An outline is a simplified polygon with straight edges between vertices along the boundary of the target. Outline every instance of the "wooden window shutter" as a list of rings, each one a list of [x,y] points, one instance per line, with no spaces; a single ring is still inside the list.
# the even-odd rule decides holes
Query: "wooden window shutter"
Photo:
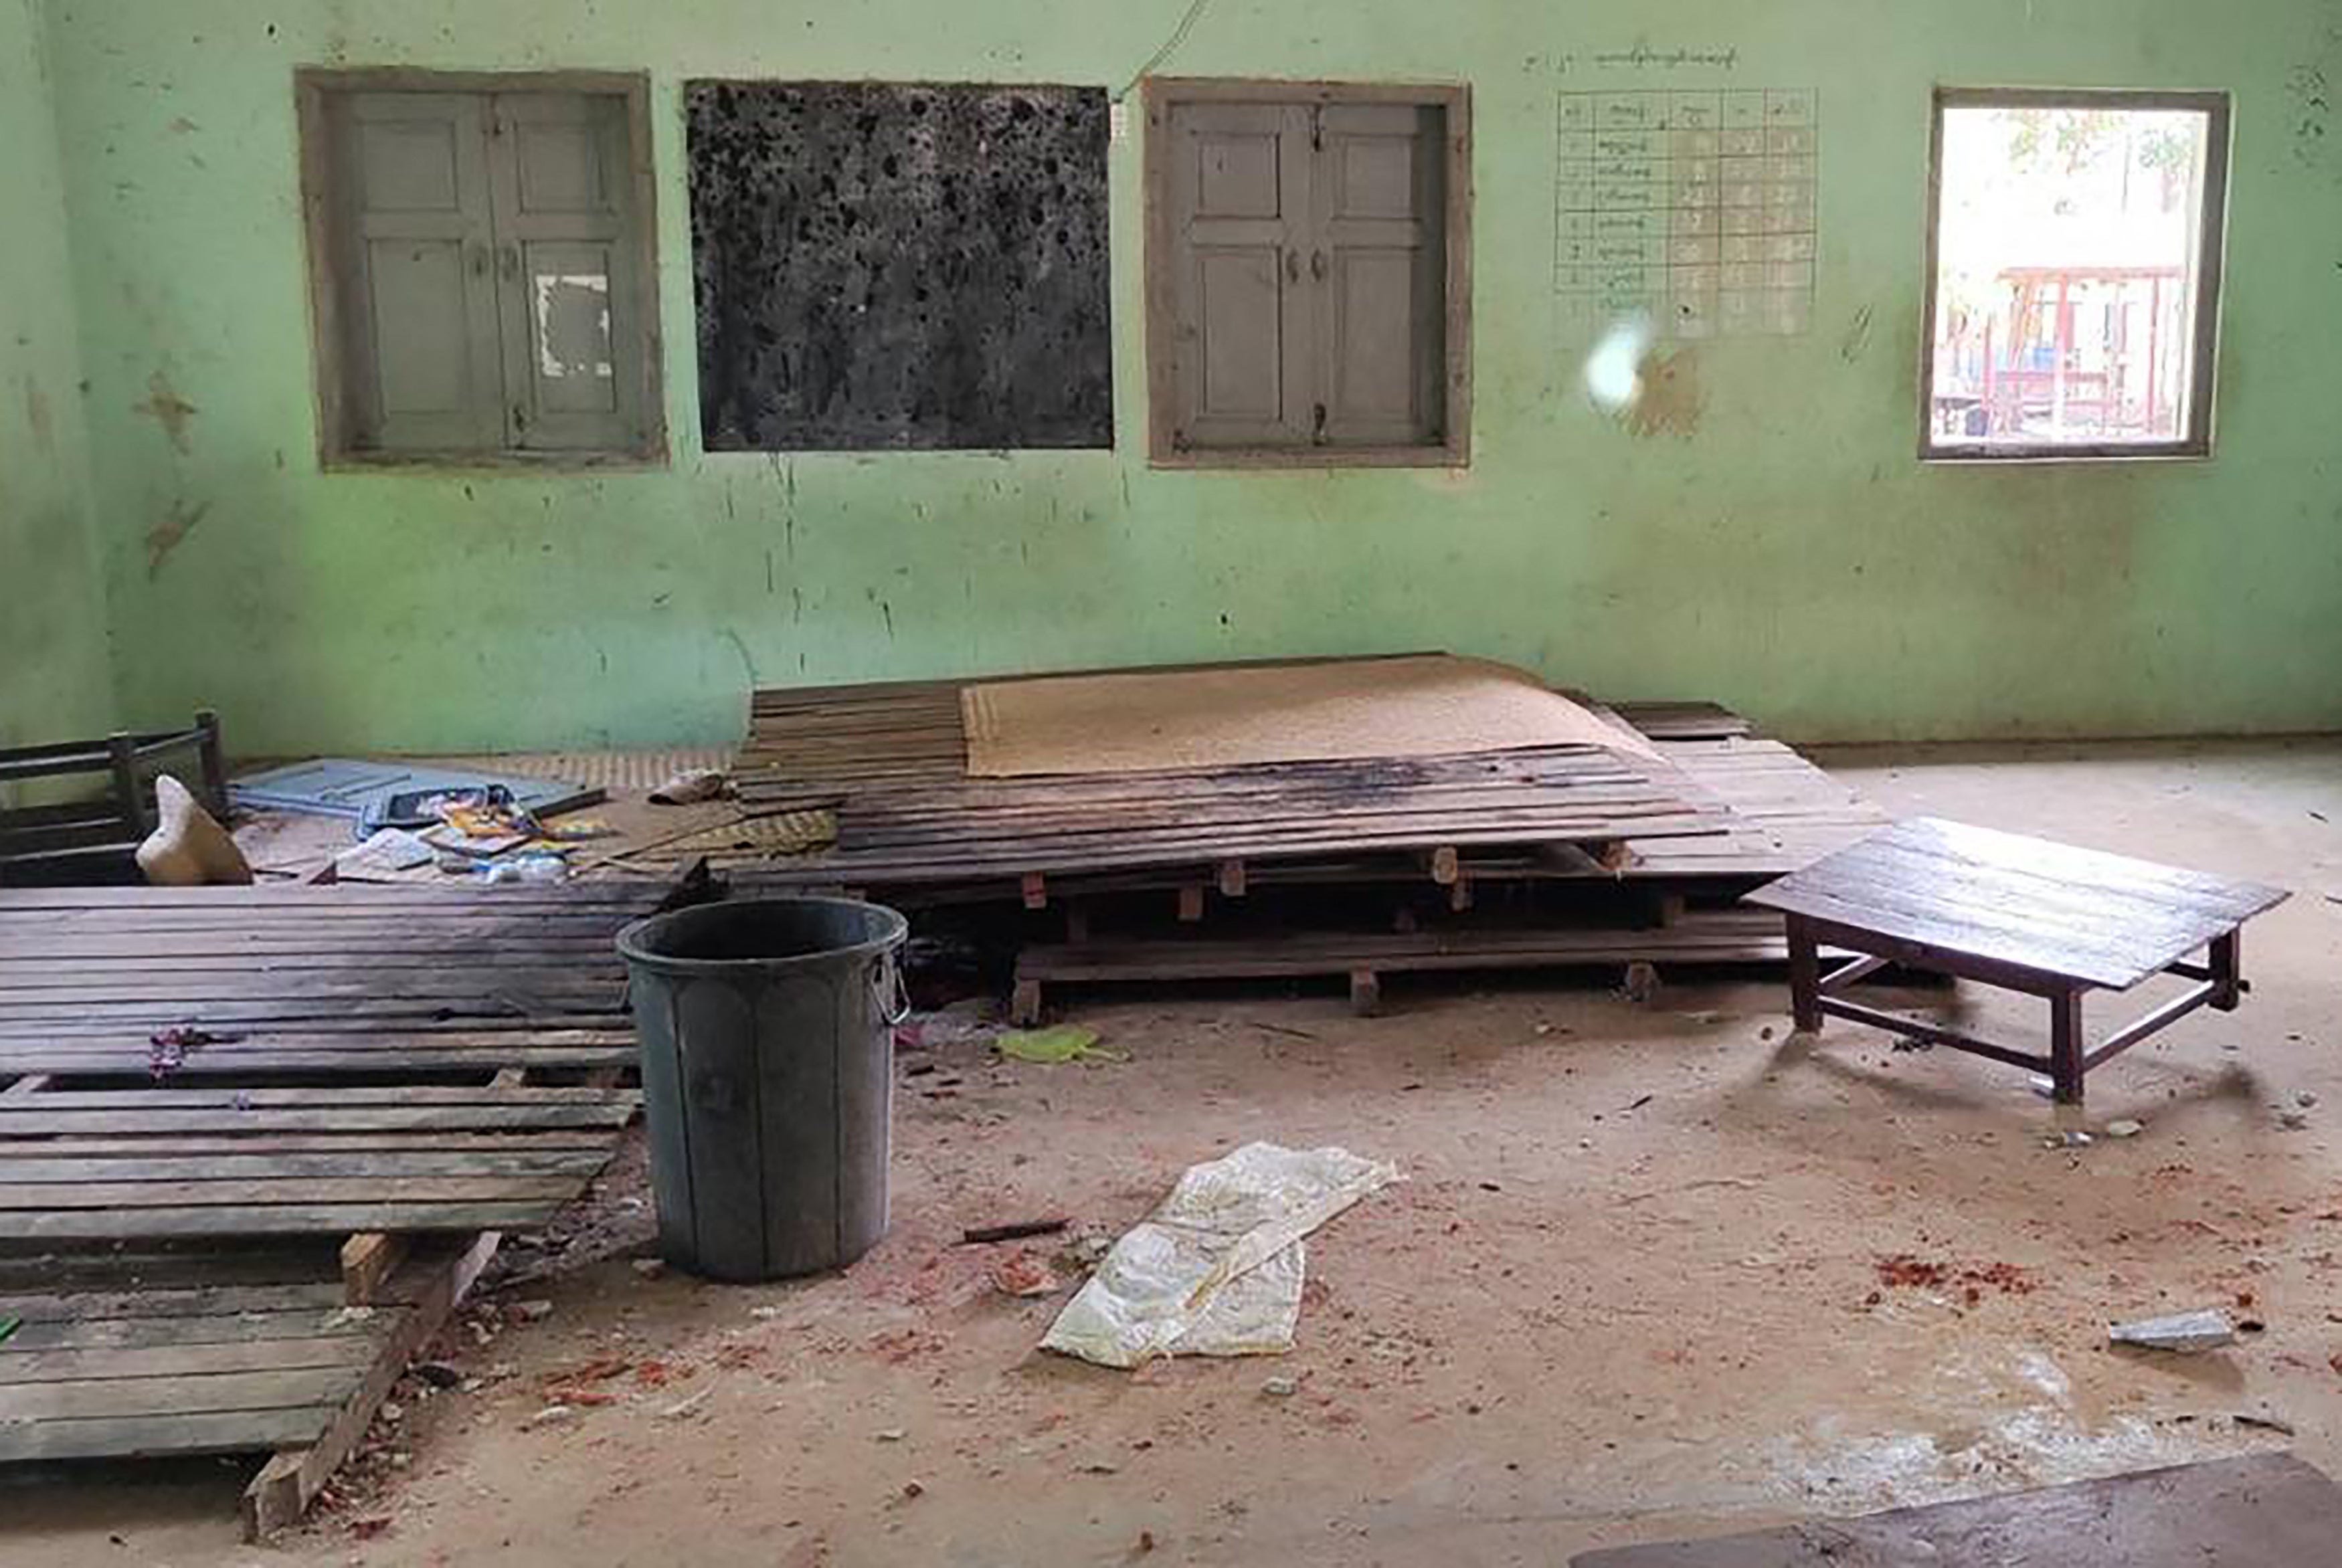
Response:
[[[1168,127],[1174,144],[1168,193],[1171,218],[1176,410],[1173,444],[1186,448],[1296,445],[1314,437],[1316,321],[1306,306],[1306,271],[1311,218],[1311,111],[1303,105],[1196,103],[1173,105]]]
[[[1319,109],[1311,259],[1319,352],[1316,396],[1326,410],[1316,438],[1326,444],[1395,447],[1436,444],[1443,439],[1446,294],[1443,112],[1434,106],[1336,104]]]
[[[340,197],[350,434],[354,446],[393,452],[497,447],[505,432],[484,105],[472,95],[392,92],[342,95],[335,100],[334,166]]]
[[[645,335],[636,316],[640,295],[629,209],[632,188],[625,103],[611,95],[533,92],[495,96],[490,162],[496,246],[495,291],[500,318],[506,443],[518,449],[620,450],[642,440]]]

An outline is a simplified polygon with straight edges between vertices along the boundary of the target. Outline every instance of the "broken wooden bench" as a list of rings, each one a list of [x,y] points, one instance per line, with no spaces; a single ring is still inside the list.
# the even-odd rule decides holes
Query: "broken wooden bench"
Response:
[[[1796,1027],[1810,1034],[1833,1015],[2047,1074],[2059,1104],[2081,1104],[2086,1074],[2202,1006],[2235,1011],[2247,986],[2240,974],[2240,927],[2290,896],[2282,890],[1938,819],[1904,821],[1747,895],[1746,902],[1786,915]],[[1891,965],[1970,980],[2040,997],[2049,1004],[2051,1046],[2046,1055],[1987,1041],[1947,1026],[1914,1022],[1843,998],[1842,991]],[[2083,1031],[2083,998],[2093,990],[2127,992],[2162,974],[2190,981],[2187,989],[2089,1046]],[[1819,967],[1822,943],[1860,955],[1827,974]]]

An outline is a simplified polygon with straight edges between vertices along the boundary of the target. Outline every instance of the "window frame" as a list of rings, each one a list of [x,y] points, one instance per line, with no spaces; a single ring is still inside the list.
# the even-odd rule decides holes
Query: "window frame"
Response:
[[[451,71],[406,66],[366,67],[299,66],[294,73],[318,460],[325,471],[368,471],[402,468],[465,469],[647,469],[666,466],[670,454],[664,383],[664,337],[659,309],[658,219],[647,73],[598,70]],[[341,244],[335,221],[335,169],[332,156],[331,102],[342,95],[390,92],[492,95],[536,93],[601,95],[621,100],[627,135],[629,196],[627,244],[634,253],[633,300],[642,342],[642,439],[631,446],[601,449],[510,447],[385,451],[354,445],[348,380],[352,366],[336,256]]]
[[[1931,105],[1918,394],[1918,458],[1928,465],[2203,460],[2212,457],[2232,147],[2233,96],[2226,91],[2107,88],[1958,87],[1937,85]],[[1987,446],[1940,443],[1934,426],[1934,400],[1941,236],[1945,125],[1947,110],[1970,108],[2067,108],[2197,113],[2207,117],[2200,208],[2197,215],[2197,300],[2189,332],[2190,356],[2187,429],[2175,440],[2140,443],[2103,442]]]
[[[1472,379],[1470,218],[1473,202],[1470,85],[1463,83],[1374,83],[1148,76],[1142,85],[1146,126],[1142,188],[1145,215],[1145,336],[1148,462],[1155,468],[1188,470],[1376,467],[1463,468],[1469,466]],[[1396,445],[1295,445],[1178,447],[1173,438],[1178,412],[1176,344],[1177,326],[1171,188],[1173,142],[1167,124],[1173,105],[1199,103],[1245,103],[1287,105],[1396,105],[1442,111],[1445,187],[1443,245],[1445,362],[1439,381],[1446,398],[1443,440],[1436,444]]]

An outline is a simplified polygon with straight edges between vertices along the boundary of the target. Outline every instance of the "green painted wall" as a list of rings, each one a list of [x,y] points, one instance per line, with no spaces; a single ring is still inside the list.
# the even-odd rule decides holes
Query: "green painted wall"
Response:
[[[609,0],[585,5],[463,0],[50,0],[120,692],[141,720],[218,704],[240,745],[263,748],[652,743],[729,735],[749,684],[1441,645],[1523,663],[1610,695],[1714,695],[1812,738],[2270,730],[2342,726],[2342,492],[2333,378],[2342,361],[2342,142],[2312,77],[2342,88],[2342,25],[2330,0],[1675,0],[1216,2],[1166,67],[1177,73],[1470,80],[1476,104],[1476,458],[1468,473],[1151,473],[1142,456],[1137,145],[1115,149],[1121,450],[1074,454],[707,457],[697,451],[677,84],[690,75],[1087,81],[1120,87],[1174,29],[1180,1]],[[636,473],[322,474],[315,461],[291,72],[316,64],[646,68],[654,79],[672,464]],[[1936,81],[2230,88],[2238,99],[2220,454],[2204,464],[1925,471],[1913,459],[1927,102]],[[1818,86],[1823,94],[1821,325],[1804,341],[1725,343],[1699,356],[1706,411],[1693,433],[1638,438],[1589,410],[1551,328],[1554,93],[1561,86]],[[1636,45],[1736,48],[1733,70],[1603,66],[1593,56]],[[155,410],[191,404],[176,441]]]
[[[75,299],[47,61],[36,0],[0,0],[0,747],[90,735],[112,728],[114,709],[103,596],[97,574],[75,321]]]

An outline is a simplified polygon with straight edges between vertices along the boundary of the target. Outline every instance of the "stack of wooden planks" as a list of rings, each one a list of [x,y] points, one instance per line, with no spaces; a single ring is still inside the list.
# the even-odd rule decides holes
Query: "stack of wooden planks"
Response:
[[[442,890],[402,887],[82,888],[0,890],[0,1319],[19,1323],[0,1343],[0,1461],[254,1451],[275,1453],[245,1500],[255,1531],[295,1518],[357,1440],[409,1356],[439,1327],[507,1230],[543,1224],[606,1164],[639,1100],[616,1080],[635,1061],[616,932],[669,896],[662,884]]]
[[[1026,778],[970,777],[959,681],[758,691],[736,774],[747,811],[834,810],[838,841],[826,852],[785,858],[729,857],[736,886],[766,893],[840,888],[911,906],[1001,904],[1065,911],[1064,940],[1026,941],[1018,963],[1017,1014],[1036,1015],[1043,982],[1346,974],[1365,1005],[1382,971],[1626,962],[1780,963],[1787,951],[1778,920],[1727,908],[1737,894],[1857,839],[1884,819],[1855,793],[1731,712],[1700,702],[1609,706],[1576,699],[1656,755],[1586,747]],[[1402,905],[1383,934],[1280,923],[1271,908],[1277,889],[1353,889],[1362,903],[1429,885],[1446,907],[1428,927]],[[1473,914],[1497,889],[1581,884],[1586,905],[1566,921],[1491,925]],[[1127,920],[1134,899],[1160,898],[1164,920]],[[1208,924],[1215,907],[1254,917]]]
[[[1719,832],[1724,823],[1675,769],[1585,746],[1368,761],[1294,762],[1096,775],[985,780],[968,776],[958,683],[756,693],[749,741],[737,765],[743,805],[764,812],[831,804],[839,809],[836,848],[771,865],[769,882],[896,888],[1005,882],[1021,890],[1032,879],[1167,868],[1219,868],[1385,853],[1557,843],[1590,844]]]

